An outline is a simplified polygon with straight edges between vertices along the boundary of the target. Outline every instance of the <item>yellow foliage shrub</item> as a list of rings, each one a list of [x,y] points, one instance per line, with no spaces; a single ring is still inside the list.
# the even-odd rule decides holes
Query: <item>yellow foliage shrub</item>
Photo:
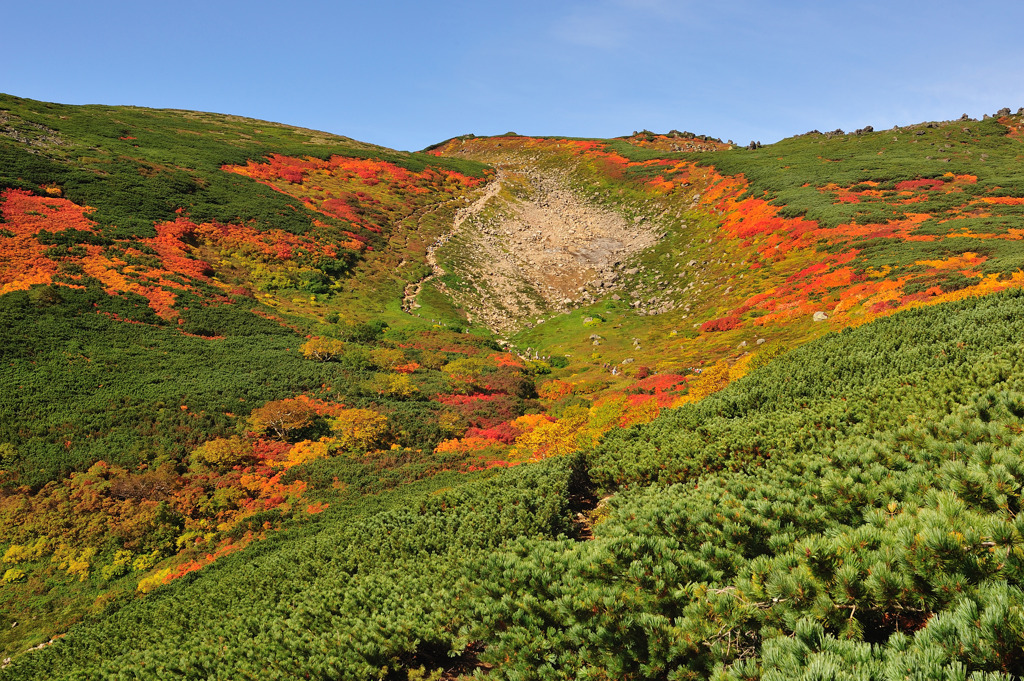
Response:
[[[419,389],[408,375],[404,374],[379,374],[369,382],[370,389],[380,394],[406,398],[410,397],[419,391]]]
[[[493,367],[493,363],[481,358],[471,357],[466,357],[455,360],[443,366],[442,371],[451,376],[466,379],[474,379],[480,376],[485,369]]]
[[[339,448],[345,450],[367,450],[379,447],[387,430],[387,418],[371,410],[357,408],[344,410],[331,421],[331,427],[334,434],[334,441]],[[405,378],[405,376],[394,376]]]
[[[388,348],[375,348],[370,353],[370,358],[374,365],[382,369],[390,370],[406,362],[406,356],[400,349]]]
[[[444,352],[436,351],[426,350],[421,353],[420,360],[421,365],[430,369],[440,370],[447,361],[447,357]]]
[[[465,432],[466,426],[463,418],[457,413],[449,411],[444,411],[439,414],[437,418],[437,423],[439,428],[443,433],[452,434],[461,434]]]
[[[624,396],[619,395],[612,398],[602,400],[592,404],[588,423],[581,434],[581,444],[592,446],[597,444],[601,436],[618,425],[626,407],[627,401]]]
[[[40,537],[34,543],[25,545],[12,544],[3,555],[2,562],[10,564],[36,560],[42,557],[46,553],[48,545],[48,541],[46,537]]]
[[[157,563],[160,557],[159,551],[155,550],[149,554],[141,555],[135,558],[132,564],[133,570],[140,571],[147,570]]]
[[[6,584],[24,581],[28,578],[24,570],[15,568],[11,568],[6,570],[1,581]]]
[[[554,456],[562,456],[577,451],[580,447],[580,432],[589,421],[590,410],[582,406],[574,406],[566,409],[561,418],[554,422],[546,420],[536,425],[531,431],[519,436],[509,451],[509,459],[514,461],[532,458],[546,458]]]
[[[201,445],[192,452],[192,460],[212,468],[229,468],[235,465],[239,465],[252,457],[252,446],[249,442],[238,436],[233,436],[229,438],[218,438],[207,442]]]
[[[118,550],[115,554],[111,564],[104,566],[100,569],[101,575],[103,579],[108,581],[127,574],[131,569],[131,565],[134,555],[132,551],[126,550]]]
[[[65,570],[69,575],[78,577],[80,582],[88,578],[91,560],[98,551],[96,547],[87,547],[77,551],[69,544],[61,543],[54,552],[51,561],[57,564],[59,569]]]
[[[333,338],[319,337],[312,337],[306,343],[301,346],[300,350],[306,358],[324,362],[335,359],[343,353],[344,347],[344,342]]]
[[[706,369],[688,384],[689,392],[674,401],[672,406],[680,406],[684,404],[695,402],[726,387],[731,379],[731,370],[728,362],[724,359],[717,362],[712,366]]]
[[[136,590],[142,593],[148,593],[152,591],[163,583],[164,579],[168,577],[172,572],[170,568],[165,568],[154,573],[140,580]]]

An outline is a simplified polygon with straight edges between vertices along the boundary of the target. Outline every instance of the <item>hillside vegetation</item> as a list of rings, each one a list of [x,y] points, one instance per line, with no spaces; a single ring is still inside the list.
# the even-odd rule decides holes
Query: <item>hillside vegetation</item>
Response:
[[[1018,569],[1024,546],[1017,520],[1022,475],[1024,184],[1019,114],[853,133],[811,133],[751,150],[676,131],[607,140],[466,136],[411,155],[321,133],[231,116],[122,107],[71,107],[1,96],[0,115],[0,642],[5,656],[0,678],[455,678],[474,674],[512,679],[1013,678],[1024,672],[1024,602]]]
[[[442,476],[346,504],[335,502],[313,521],[294,527],[72,631],[57,643],[14,661],[4,678],[400,678],[413,669],[468,671],[473,667],[504,678],[777,678],[800,673],[812,678],[1008,678],[1024,672],[1024,594],[1020,589],[1023,541],[1020,524],[1024,375],[1019,330],[1024,322],[1023,293],[1015,292],[907,312],[806,345],[698,404],[686,405],[645,426],[616,431],[584,459],[569,457],[459,479]],[[307,471],[327,491],[366,464],[338,461]],[[613,495],[593,513],[593,535],[587,542],[574,516],[592,493]]]

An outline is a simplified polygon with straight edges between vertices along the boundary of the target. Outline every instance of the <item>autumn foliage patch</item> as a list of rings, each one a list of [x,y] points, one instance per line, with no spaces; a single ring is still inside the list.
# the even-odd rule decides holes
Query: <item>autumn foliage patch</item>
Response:
[[[731,330],[737,328],[742,324],[742,320],[738,316],[730,315],[707,321],[701,324],[701,331],[706,332],[719,332]]]

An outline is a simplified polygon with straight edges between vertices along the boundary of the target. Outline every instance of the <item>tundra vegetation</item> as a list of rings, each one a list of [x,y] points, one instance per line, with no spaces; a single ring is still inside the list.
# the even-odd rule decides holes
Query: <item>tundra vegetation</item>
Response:
[[[743,149],[689,133],[640,133],[613,140],[465,136],[411,154],[269,122],[194,112],[50,104],[0,96],[0,571],[0,679],[355,678],[663,679],[906,678],[1012,679],[1024,675],[1024,527],[1018,519],[1024,472],[1024,250],[1021,114],[799,137]],[[484,253],[517,265],[487,272]]]

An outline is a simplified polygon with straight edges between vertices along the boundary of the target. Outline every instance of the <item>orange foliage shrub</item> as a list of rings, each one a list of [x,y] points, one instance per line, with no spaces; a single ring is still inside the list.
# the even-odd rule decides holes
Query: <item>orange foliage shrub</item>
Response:
[[[542,399],[549,400],[556,400],[573,393],[573,387],[570,383],[556,379],[552,379],[541,384],[537,389],[538,396]]]
[[[312,460],[326,458],[330,453],[331,446],[335,443],[334,439],[323,437],[318,441],[302,440],[294,445],[289,451],[286,458],[283,463],[284,468],[289,468]]]
[[[495,366],[502,367],[524,368],[525,366],[521,360],[510,353],[494,353],[489,356],[489,358]]]
[[[503,446],[501,443],[491,439],[479,437],[465,437],[467,438],[445,440],[439,443],[435,449],[435,454],[456,455],[464,455]]]
[[[60,232],[70,229],[94,233],[94,224],[86,215],[91,209],[61,198],[36,196],[24,190],[8,189],[0,193],[0,211],[3,227],[11,236],[3,237],[3,248],[0,252],[0,295],[17,290],[26,290],[33,285],[50,283],[57,270],[57,263],[43,254],[47,247],[38,240],[36,235],[41,231]],[[100,248],[92,245],[89,250],[94,253]]]
[[[418,369],[420,368],[420,364],[416,362],[409,362],[409,363],[396,366],[392,367],[394,371],[399,373],[408,374],[414,373]]]

